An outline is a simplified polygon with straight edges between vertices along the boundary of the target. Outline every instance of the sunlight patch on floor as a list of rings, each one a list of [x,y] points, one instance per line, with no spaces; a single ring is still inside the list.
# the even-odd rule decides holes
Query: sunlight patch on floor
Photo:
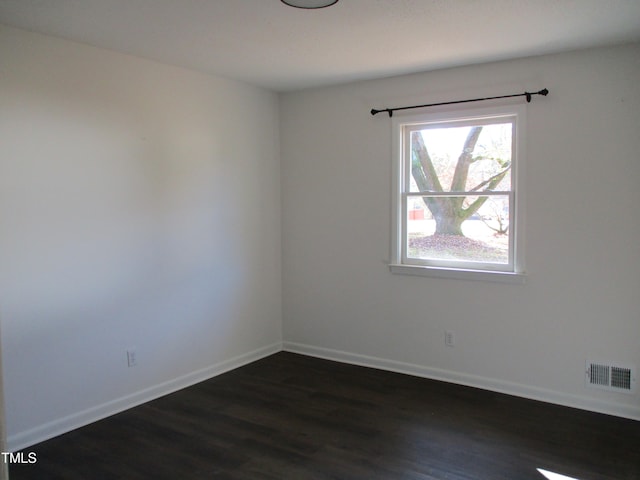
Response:
[[[544,476],[549,480],[580,480],[575,478],[563,475],[548,471],[538,468],[537,470]]]

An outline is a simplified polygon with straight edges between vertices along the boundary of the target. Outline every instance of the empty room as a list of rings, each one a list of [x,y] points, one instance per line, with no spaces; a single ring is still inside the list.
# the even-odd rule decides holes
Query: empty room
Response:
[[[46,0],[0,0],[0,479],[208,479],[601,480],[640,479],[640,217],[640,3],[636,0]]]

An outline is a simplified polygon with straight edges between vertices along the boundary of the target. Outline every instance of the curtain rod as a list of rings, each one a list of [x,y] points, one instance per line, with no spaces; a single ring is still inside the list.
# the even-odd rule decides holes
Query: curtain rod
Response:
[[[537,92],[525,92],[520,94],[516,94],[499,96],[480,98],[461,100],[420,105],[401,107],[382,109],[371,109],[371,115],[375,115],[382,112],[387,112],[390,118],[392,116],[394,111],[413,109],[437,106],[456,104],[490,100],[507,98],[525,96],[527,103],[531,102],[532,96],[535,95],[539,95],[548,96],[549,90],[545,88]]]

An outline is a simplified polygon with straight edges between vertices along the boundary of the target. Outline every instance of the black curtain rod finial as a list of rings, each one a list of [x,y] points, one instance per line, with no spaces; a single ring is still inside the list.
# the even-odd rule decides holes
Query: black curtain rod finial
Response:
[[[379,110],[375,109],[371,109],[370,113],[372,114],[370,115],[375,115],[382,112],[387,112],[390,118],[391,117],[393,116],[393,110],[391,109],[385,109]]]
[[[549,90],[545,88],[537,92],[526,92],[523,94],[527,97],[526,98],[527,103],[530,103],[533,95],[540,95],[547,96],[549,92]]]

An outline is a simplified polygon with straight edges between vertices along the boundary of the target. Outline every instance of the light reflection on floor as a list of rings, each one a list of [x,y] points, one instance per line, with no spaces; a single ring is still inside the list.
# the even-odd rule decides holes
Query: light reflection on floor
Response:
[[[537,470],[544,476],[549,480],[580,480],[575,478],[563,475],[548,471],[538,468]]]

